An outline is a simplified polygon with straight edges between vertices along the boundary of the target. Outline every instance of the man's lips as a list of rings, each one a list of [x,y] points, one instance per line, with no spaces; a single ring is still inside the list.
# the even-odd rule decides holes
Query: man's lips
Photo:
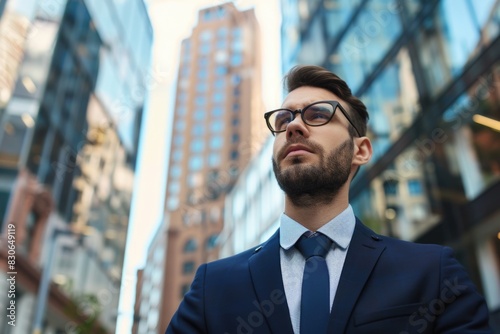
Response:
[[[284,152],[284,153],[282,156],[283,159],[287,157],[287,156],[298,155],[306,153],[312,153],[313,151],[309,147],[302,145],[290,145]]]

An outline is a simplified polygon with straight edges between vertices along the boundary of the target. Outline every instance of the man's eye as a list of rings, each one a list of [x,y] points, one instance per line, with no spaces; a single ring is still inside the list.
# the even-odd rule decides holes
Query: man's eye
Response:
[[[305,116],[308,121],[322,121],[330,119],[331,113],[330,109],[326,108],[318,107],[314,107],[316,108],[312,108],[308,109]]]
[[[290,119],[290,114],[287,112],[283,113],[281,113],[277,115],[274,123],[275,124],[275,128],[276,130],[280,130],[284,128],[291,120]]]

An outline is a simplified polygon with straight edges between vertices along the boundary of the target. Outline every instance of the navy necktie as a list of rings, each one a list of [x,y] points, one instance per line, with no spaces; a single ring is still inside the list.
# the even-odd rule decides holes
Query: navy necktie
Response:
[[[326,334],[330,312],[330,303],[329,274],[325,258],[332,245],[332,240],[320,233],[313,234],[306,237],[307,231],[297,242],[295,246],[306,260],[303,278],[301,299],[300,334]]]

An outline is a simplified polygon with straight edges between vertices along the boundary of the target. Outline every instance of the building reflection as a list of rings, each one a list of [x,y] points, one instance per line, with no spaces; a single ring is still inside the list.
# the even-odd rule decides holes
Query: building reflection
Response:
[[[152,31],[144,3],[140,0],[106,3],[78,0],[47,2],[3,1],[0,19],[0,35],[2,51],[0,55],[0,183],[0,216],[2,220],[2,237],[0,276],[4,278],[7,273],[5,240],[8,223],[15,226],[17,251],[16,256],[17,276],[16,289],[17,319],[15,333],[76,331],[102,333],[112,333],[115,328],[139,134],[147,85],[147,75],[151,53]],[[46,303],[40,308],[35,307],[42,271],[49,273],[51,282]],[[0,332],[9,333],[12,329],[5,317],[0,320]],[[40,328],[31,328],[40,314],[43,320]],[[48,258],[50,247],[54,248],[54,257]],[[0,305],[10,302],[2,295]],[[6,284],[2,278],[1,288]]]

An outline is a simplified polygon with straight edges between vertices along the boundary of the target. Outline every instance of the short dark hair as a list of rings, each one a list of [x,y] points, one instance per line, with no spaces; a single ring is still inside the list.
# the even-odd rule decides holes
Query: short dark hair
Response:
[[[326,89],[339,97],[349,105],[349,113],[354,124],[362,136],[366,136],[367,124],[369,117],[365,104],[355,96],[352,93],[345,81],[335,74],[320,66],[308,65],[296,65],[284,77],[285,90],[289,93],[297,88],[304,86],[311,86]],[[355,129],[349,124],[349,133],[353,136],[357,135]]]

